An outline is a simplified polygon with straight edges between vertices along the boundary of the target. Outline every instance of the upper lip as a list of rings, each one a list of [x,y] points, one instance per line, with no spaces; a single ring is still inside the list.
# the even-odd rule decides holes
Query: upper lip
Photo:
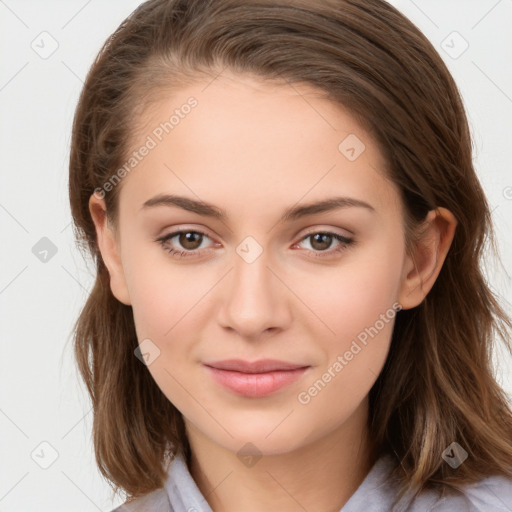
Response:
[[[207,366],[212,367],[217,369],[235,371],[246,373],[262,373],[281,370],[292,370],[306,367],[309,365],[291,363],[291,362],[269,359],[258,360],[253,362],[236,359],[226,360],[209,362],[203,363]]]

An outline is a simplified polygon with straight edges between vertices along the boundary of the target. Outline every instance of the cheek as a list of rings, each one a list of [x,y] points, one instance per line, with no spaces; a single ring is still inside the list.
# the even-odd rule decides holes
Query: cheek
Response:
[[[391,310],[389,317],[394,311],[393,306],[397,297],[400,283],[401,269],[400,249],[387,246],[376,247],[373,243],[372,247],[353,255],[336,268],[328,268],[297,280],[297,293],[320,320],[313,324],[314,317],[310,313],[307,317],[313,319],[309,324],[318,332],[322,329],[324,339],[331,339],[334,347],[342,346],[368,328],[374,325],[381,317]],[[389,329],[383,328],[384,336],[390,335]],[[378,327],[382,328],[382,322],[378,322]]]
[[[385,266],[375,265],[372,269],[360,274],[354,272],[330,285],[330,296],[324,296],[323,320],[336,333],[316,338],[321,340],[325,358],[302,388],[296,398],[299,405],[310,416],[324,417],[324,429],[333,428],[351,415],[368,394],[380,373],[388,355],[394,324],[397,312],[395,298],[396,283],[389,271],[384,273]]]
[[[309,305],[323,323],[317,321],[313,335],[316,340],[323,340],[321,344],[325,358],[309,385],[313,386],[310,394],[307,389],[302,390],[308,395],[305,399],[315,401],[320,411],[333,399],[338,403],[354,404],[363,399],[370,389],[384,365],[388,353],[398,306],[396,302],[401,272],[400,248],[398,243],[395,247],[382,245],[379,250],[375,247],[351,260],[334,272],[330,272],[329,279],[311,279],[308,285],[310,290],[316,290],[315,294],[310,296]],[[310,286],[316,283],[316,287]]]
[[[138,242],[126,239],[126,245],[131,244],[126,253],[126,258],[123,263],[132,305],[136,328],[139,338],[155,338],[160,343],[173,336],[175,332],[194,319],[195,310],[194,305],[199,305],[202,296],[206,294],[211,285],[212,277],[207,269],[200,270],[192,265],[181,265],[172,261],[172,256],[166,253],[164,249],[144,246],[148,242]]]
[[[147,339],[151,340],[154,353],[159,354],[152,361],[148,369],[156,383],[171,402],[181,411],[194,411],[197,403],[206,403],[206,397],[201,396],[202,391],[189,383],[195,380],[194,376],[197,345],[201,337],[201,326],[206,324],[211,313],[208,307],[207,295],[214,281],[209,271],[197,271],[191,266],[181,266],[162,258],[157,258],[149,264],[147,258],[139,258],[135,250],[130,268],[137,269],[135,273],[130,272],[130,293],[137,336],[140,343]],[[193,388],[193,398],[191,406],[190,392]]]

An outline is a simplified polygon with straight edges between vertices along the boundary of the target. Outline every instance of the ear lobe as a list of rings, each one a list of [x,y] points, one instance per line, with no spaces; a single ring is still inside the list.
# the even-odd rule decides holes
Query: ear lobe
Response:
[[[420,304],[432,288],[441,270],[454,237],[457,221],[453,214],[445,208],[441,207],[429,212],[424,222],[421,238],[413,249],[413,255],[407,255],[403,273],[399,297],[399,301],[403,309],[410,309]]]
[[[103,261],[110,275],[110,287],[113,294],[119,301],[126,305],[131,305],[131,303],[126,283],[120,255],[120,250],[118,241],[112,227],[109,225],[106,214],[106,206],[104,200],[99,198],[93,193],[89,200],[89,210],[95,226],[98,247]]]

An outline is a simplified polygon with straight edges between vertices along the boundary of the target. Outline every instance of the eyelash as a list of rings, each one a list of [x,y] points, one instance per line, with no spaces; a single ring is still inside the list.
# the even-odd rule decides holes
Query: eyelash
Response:
[[[317,257],[321,258],[333,256],[344,251],[356,242],[352,239],[341,235],[337,233],[325,231],[313,231],[304,236],[298,243],[300,243],[316,234],[320,234],[333,236],[331,237],[341,243],[336,248],[322,251],[306,250],[311,253],[312,253],[313,257]],[[210,238],[206,233],[195,230],[179,230],[154,240],[159,243],[165,251],[180,259],[185,258],[191,258],[200,256],[203,250],[198,250],[182,251],[166,246],[167,242],[178,235],[185,233],[193,233],[201,235],[205,237]]]

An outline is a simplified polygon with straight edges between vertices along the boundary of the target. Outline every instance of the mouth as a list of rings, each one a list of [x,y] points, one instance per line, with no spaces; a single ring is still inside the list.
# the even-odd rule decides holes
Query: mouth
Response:
[[[267,396],[298,380],[310,367],[309,365],[299,364],[275,360],[266,359],[253,362],[238,360],[228,360],[203,363],[208,372],[217,383],[238,395],[255,398]]]

